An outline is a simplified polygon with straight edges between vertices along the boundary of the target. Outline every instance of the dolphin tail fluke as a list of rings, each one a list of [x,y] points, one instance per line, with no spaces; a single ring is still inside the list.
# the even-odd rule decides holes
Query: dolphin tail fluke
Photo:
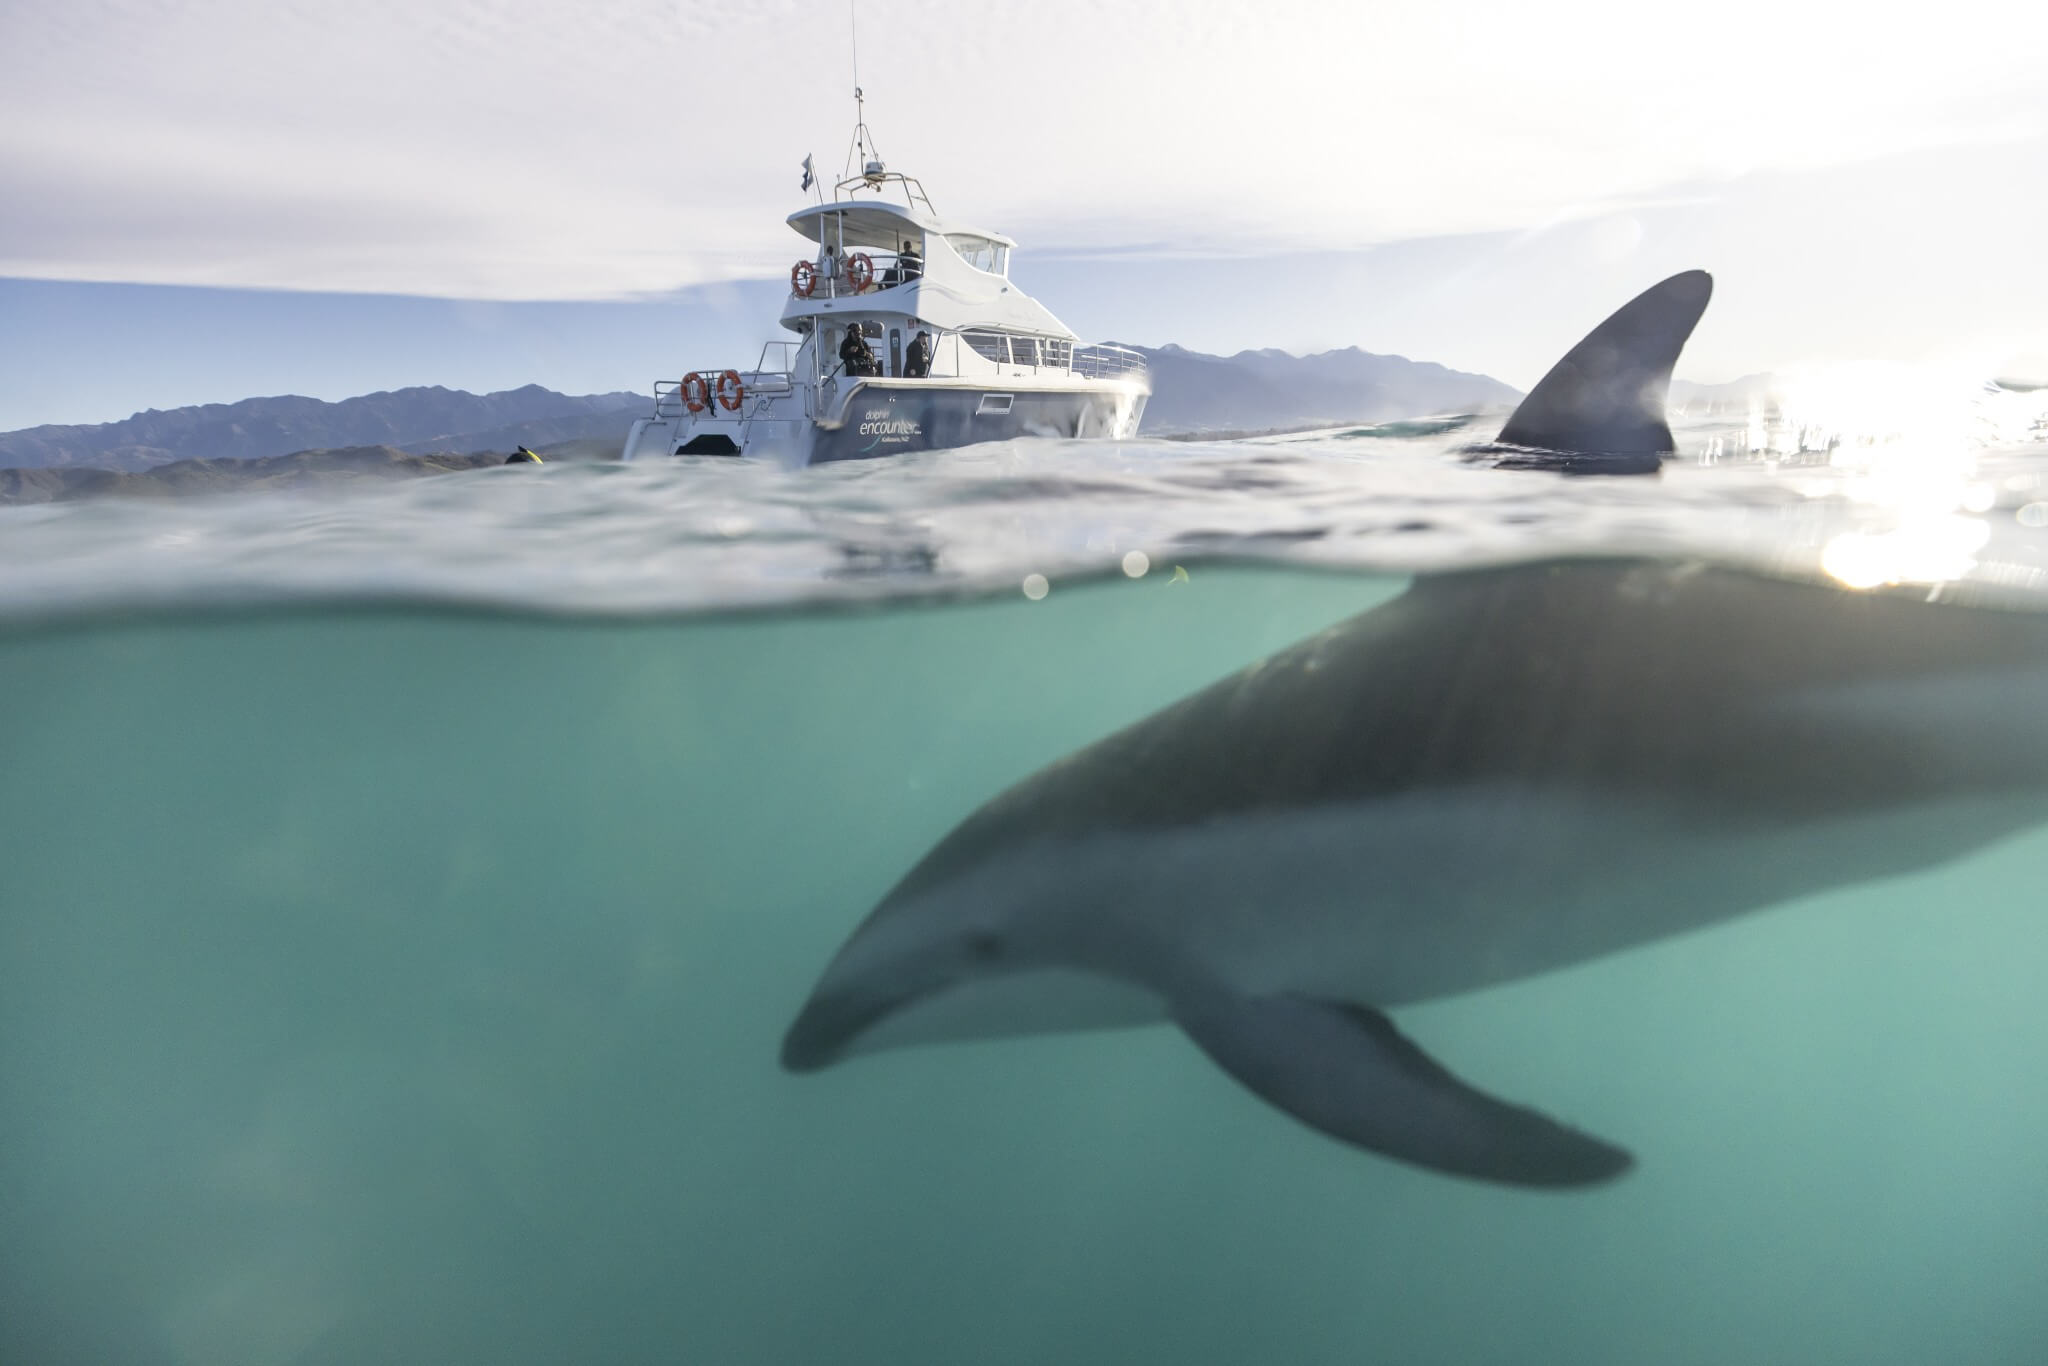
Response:
[[[1649,288],[1611,315],[1557,362],[1516,409],[1496,439],[1501,445],[1653,463],[1676,449],[1665,415],[1672,372],[1680,353],[1712,297],[1712,278],[1706,271],[1694,270],[1674,275]]]
[[[1489,1097],[1461,1081],[1406,1039],[1383,1013],[1362,1006],[1289,996],[1255,998],[1225,997],[1205,1001],[1201,1009],[1174,1012],[1179,1025],[1218,1065],[1260,1097],[1321,1132],[1353,1145],[1439,1172],[1522,1186],[1565,1187],[1591,1185],[1621,1175],[1634,1161],[1627,1152],[1535,1112]]]

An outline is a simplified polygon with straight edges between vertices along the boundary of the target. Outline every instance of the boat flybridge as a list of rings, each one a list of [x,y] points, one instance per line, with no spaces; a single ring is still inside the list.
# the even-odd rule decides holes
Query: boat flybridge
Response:
[[[654,385],[654,412],[633,424],[621,456],[626,460],[683,455],[727,455],[768,459],[790,467],[961,446],[1025,435],[1122,438],[1135,434],[1151,389],[1142,356],[1124,347],[1081,345],[1073,332],[1008,278],[1011,238],[940,220],[919,182],[871,159],[859,175],[838,182],[832,201],[803,208],[786,220],[816,251],[793,265],[781,323],[795,338],[768,342],[755,369],[700,370]]]

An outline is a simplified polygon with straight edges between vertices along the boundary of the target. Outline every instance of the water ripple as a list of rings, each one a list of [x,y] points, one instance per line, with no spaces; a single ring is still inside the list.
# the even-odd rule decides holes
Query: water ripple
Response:
[[[1731,427],[1699,422],[1679,430],[1685,453],[1653,478],[1591,479],[1485,467],[1460,458],[1470,435],[1447,421],[1239,441],[1094,443],[1033,440],[794,472],[727,460],[502,468],[322,494],[266,494],[155,502],[101,501],[0,509],[0,616],[20,621],[99,612],[304,603],[425,603],[562,614],[667,614],[1012,591],[1031,573],[1059,582],[1119,572],[1125,554],[1140,550],[1156,573],[1220,559],[1379,572],[1412,572],[1568,554],[1696,555],[1856,583],[1923,582],[2048,605],[2048,443],[1903,451],[1895,443],[1749,458],[1724,456]]]

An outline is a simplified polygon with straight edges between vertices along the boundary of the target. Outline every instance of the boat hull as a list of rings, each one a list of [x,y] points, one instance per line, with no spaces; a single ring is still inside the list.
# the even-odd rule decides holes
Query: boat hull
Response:
[[[814,431],[809,463],[816,464],[953,448],[1026,436],[1079,437],[1127,437],[1135,433],[1147,396],[1141,388],[1121,388],[998,389],[984,386],[934,387],[914,382],[895,384],[885,380],[865,382],[847,399],[841,423]]]

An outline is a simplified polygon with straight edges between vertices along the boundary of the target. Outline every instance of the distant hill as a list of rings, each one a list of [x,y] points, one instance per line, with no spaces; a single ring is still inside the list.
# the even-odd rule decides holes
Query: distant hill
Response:
[[[292,395],[139,413],[123,421],[93,425],[49,425],[0,434],[0,468],[90,468],[134,472],[181,460],[246,460],[320,449],[392,445],[412,452],[509,450],[518,443],[533,446],[581,438],[622,439],[632,420],[652,406],[648,396],[627,392],[572,397],[532,385],[481,396],[437,386],[385,391],[334,403]]]
[[[1674,411],[1695,417],[1703,417],[1745,413],[1754,407],[1768,408],[1775,405],[1780,382],[1775,374],[1767,372],[1748,375],[1719,384],[1704,384],[1675,379],[1670,385],[1669,404]]]
[[[249,459],[177,461],[139,472],[57,467],[0,469],[0,504],[43,503],[93,497],[163,498],[234,491],[331,489],[370,482],[426,476],[503,465],[506,456],[495,453],[415,455],[385,445],[308,451]]]
[[[1148,436],[1193,432],[1236,432],[1382,421],[1422,415],[1509,407],[1522,396],[1516,389],[1489,377],[1455,371],[1440,365],[1349,348],[1300,357],[1275,349],[1243,351],[1224,358],[1169,345],[1156,349],[1139,347],[1151,366],[1153,391],[1141,429]]]
[[[569,417],[514,422],[486,430],[454,436],[444,435],[424,440],[400,443],[400,449],[419,454],[449,451],[468,453],[497,451],[508,453],[518,446],[552,452],[573,446],[603,451],[602,458],[617,459],[633,421],[649,415],[653,407],[651,395],[627,395],[633,401],[619,408]],[[580,454],[577,459],[599,458],[589,454]]]

